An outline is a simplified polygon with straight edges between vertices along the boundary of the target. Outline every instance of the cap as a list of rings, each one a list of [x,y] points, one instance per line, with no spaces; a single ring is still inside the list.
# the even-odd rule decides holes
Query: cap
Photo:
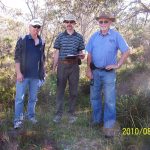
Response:
[[[34,20],[30,20],[32,21],[28,24],[33,25],[37,25],[42,26],[42,23],[40,19],[32,19]]]
[[[66,15],[63,22],[67,21],[71,21],[71,20],[76,22],[76,17],[74,15],[70,14]]]

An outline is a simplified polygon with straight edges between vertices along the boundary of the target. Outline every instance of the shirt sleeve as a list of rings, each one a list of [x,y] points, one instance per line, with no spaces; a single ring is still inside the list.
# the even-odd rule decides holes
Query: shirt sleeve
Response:
[[[92,39],[93,35],[89,40],[87,44],[86,45],[85,49],[88,53],[92,53],[91,52],[93,48],[92,43],[93,39],[92,41],[93,37]]]
[[[129,48],[128,44],[127,43],[124,38],[123,38],[121,34],[118,33],[117,38],[118,50],[119,48],[121,52],[126,52]]]
[[[54,43],[54,47],[53,48],[61,50],[60,49],[60,35],[58,35]]]
[[[21,46],[22,38],[19,38],[19,39],[16,44],[15,51],[15,56],[14,57],[15,63],[20,63],[21,59]]]
[[[81,36],[79,47],[79,51],[81,51],[85,49],[85,46],[83,37]]]

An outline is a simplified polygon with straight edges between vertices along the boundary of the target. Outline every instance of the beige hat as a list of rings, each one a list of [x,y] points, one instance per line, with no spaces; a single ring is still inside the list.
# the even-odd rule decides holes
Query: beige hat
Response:
[[[113,22],[115,22],[115,20],[116,20],[114,16],[108,12],[101,12],[98,17],[94,18],[97,20],[104,18],[109,19]]]
[[[63,22],[68,21],[75,21],[76,23],[76,19],[74,15],[70,14],[69,14],[67,15],[66,15]]]
[[[30,21],[32,22],[28,23],[33,26],[36,25],[42,26],[42,23],[40,19],[34,19]]]

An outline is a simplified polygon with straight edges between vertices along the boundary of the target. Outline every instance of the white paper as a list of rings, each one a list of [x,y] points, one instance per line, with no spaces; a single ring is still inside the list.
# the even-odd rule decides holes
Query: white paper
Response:
[[[75,54],[77,55],[70,54],[72,55],[67,55],[67,57],[72,57],[81,56],[85,54]]]

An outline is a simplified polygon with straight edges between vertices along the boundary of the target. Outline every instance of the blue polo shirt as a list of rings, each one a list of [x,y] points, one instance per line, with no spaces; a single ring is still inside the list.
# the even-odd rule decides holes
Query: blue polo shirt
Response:
[[[54,43],[54,48],[59,50],[59,59],[65,59],[67,55],[75,55],[79,53],[79,51],[84,50],[85,48],[83,37],[83,36],[75,31],[74,32],[72,35],[69,35],[67,32],[67,31],[60,33],[57,37]]]
[[[34,39],[30,36],[32,35],[27,35],[26,40],[26,55],[25,70],[24,77],[27,78],[31,78],[38,79],[39,77],[39,63],[41,56],[41,52],[40,50],[42,45],[42,41],[39,37],[39,41],[40,40],[38,45],[35,45]]]
[[[100,31],[95,32],[91,37],[87,44],[85,49],[92,55],[92,60],[96,67],[106,67],[108,65],[116,64],[117,62],[117,53],[119,49],[122,53],[123,53],[127,51],[129,48],[128,44],[126,42],[119,32],[116,31],[110,28],[107,35],[102,35]]]

